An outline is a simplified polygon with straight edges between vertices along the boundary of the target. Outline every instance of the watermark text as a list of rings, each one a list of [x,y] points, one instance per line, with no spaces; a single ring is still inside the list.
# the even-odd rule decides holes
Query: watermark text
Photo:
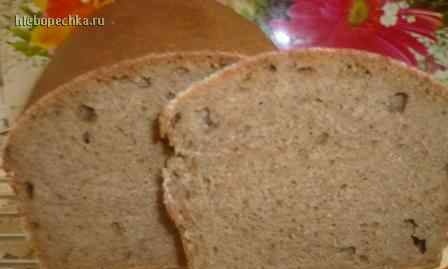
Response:
[[[15,25],[18,27],[25,27],[42,26],[46,27],[57,26],[71,26],[75,27],[82,26],[105,26],[105,21],[104,17],[82,17],[78,15],[69,15],[68,17],[60,18],[55,18],[32,16],[27,16],[15,15]]]

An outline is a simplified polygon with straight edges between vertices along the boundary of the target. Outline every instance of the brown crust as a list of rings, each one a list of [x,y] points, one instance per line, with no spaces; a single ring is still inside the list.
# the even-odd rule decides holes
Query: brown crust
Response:
[[[97,27],[83,27],[79,29],[65,42],[56,51],[50,63],[38,82],[30,99],[31,103],[55,88],[81,74],[102,66],[110,65],[126,59],[138,57],[150,53],[164,53],[176,51],[218,50],[252,55],[262,52],[275,50],[274,46],[267,36],[260,30],[258,26],[242,17],[229,8],[210,0],[155,0],[151,1],[143,0],[126,1],[119,0],[113,4],[106,7],[94,15],[105,19],[105,26]]]
[[[15,143],[15,134],[22,132],[22,129],[26,129],[29,121],[32,121],[35,116],[43,112],[49,107],[60,102],[64,99],[76,94],[81,91],[90,90],[85,86],[94,84],[99,82],[106,83],[112,81],[114,75],[118,75],[132,73],[129,70],[135,69],[142,65],[155,64],[169,60],[175,61],[188,57],[189,60],[196,58],[201,59],[210,57],[217,58],[239,59],[245,56],[232,53],[205,51],[198,51],[196,52],[176,52],[161,54],[151,54],[131,60],[126,60],[109,67],[105,67],[89,72],[78,77],[70,82],[59,87],[39,100],[22,115],[11,129],[5,143],[3,166],[10,185],[18,196],[20,201],[27,198],[21,197],[24,192],[20,190],[23,186],[24,180],[17,178],[14,173],[14,163],[9,158],[8,149],[8,145]],[[19,210],[25,230],[29,234],[31,244],[36,251],[37,256],[39,257],[43,268],[47,267],[45,263],[47,256],[46,251],[38,248],[40,244],[31,232],[33,229],[33,223],[27,216],[26,209],[19,204]]]

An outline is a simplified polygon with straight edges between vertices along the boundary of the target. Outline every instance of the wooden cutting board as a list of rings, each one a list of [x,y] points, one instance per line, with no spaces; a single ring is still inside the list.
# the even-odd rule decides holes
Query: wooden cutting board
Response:
[[[236,52],[251,55],[266,51],[275,50],[274,46],[265,34],[261,31],[257,25],[245,19],[229,8],[212,0],[131,0],[116,0],[116,2],[100,10],[93,16],[105,18],[105,26],[99,27],[82,27],[76,32],[59,48],[36,86],[29,103],[33,102],[59,85],[85,72],[104,65],[112,64],[124,59],[132,58],[153,52],[160,53],[174,51],[217,50]]]

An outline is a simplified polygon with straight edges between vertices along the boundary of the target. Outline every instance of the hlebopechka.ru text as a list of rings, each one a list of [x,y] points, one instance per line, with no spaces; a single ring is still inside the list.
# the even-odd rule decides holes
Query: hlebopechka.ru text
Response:
[[[105,26],[105,21],[104,17],[92,17],[84,18],[77,15],[70,15],[64,18],[53,18],[33,16],[29,16],[15,15],[15,25],[18,27],[48,26],[46,27],[55,26],[75,26],[73,27],[82,26]]]

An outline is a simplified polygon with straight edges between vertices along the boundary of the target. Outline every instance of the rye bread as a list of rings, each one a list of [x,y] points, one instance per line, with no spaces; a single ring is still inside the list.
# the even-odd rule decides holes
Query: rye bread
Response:
[[[165,203],[180,232],[190,269],[292,268],[435,268],[439,263],[442,250],[447,244],[448,212],[448,110],[447,89],[420,72],[383,57],[359,52],[317,49],[293,52],[262,55],[220,71],[204,81],[195,84],[169,103],[160,118],[162,134],[167,137],[175,152],[168,162],[164,174]]]
[[[4,164],[19,198],[20,208],[44,269],[115,269],[133,266],[148,266],[156,268],[170,268],[181,266],[185,263],[175,229],[163,209],[161,187],[161,171],[167,155],[167,148],[161,144],[158,135],[157,118],[163,104],[189,85],[193,81],[203,78],[217,70],[240,59],[238,55],[225,53],[199,52],[152,55],[124,62],[88,73],[60,87],[37,102],[22,116],[10,133],[5,151]]]

